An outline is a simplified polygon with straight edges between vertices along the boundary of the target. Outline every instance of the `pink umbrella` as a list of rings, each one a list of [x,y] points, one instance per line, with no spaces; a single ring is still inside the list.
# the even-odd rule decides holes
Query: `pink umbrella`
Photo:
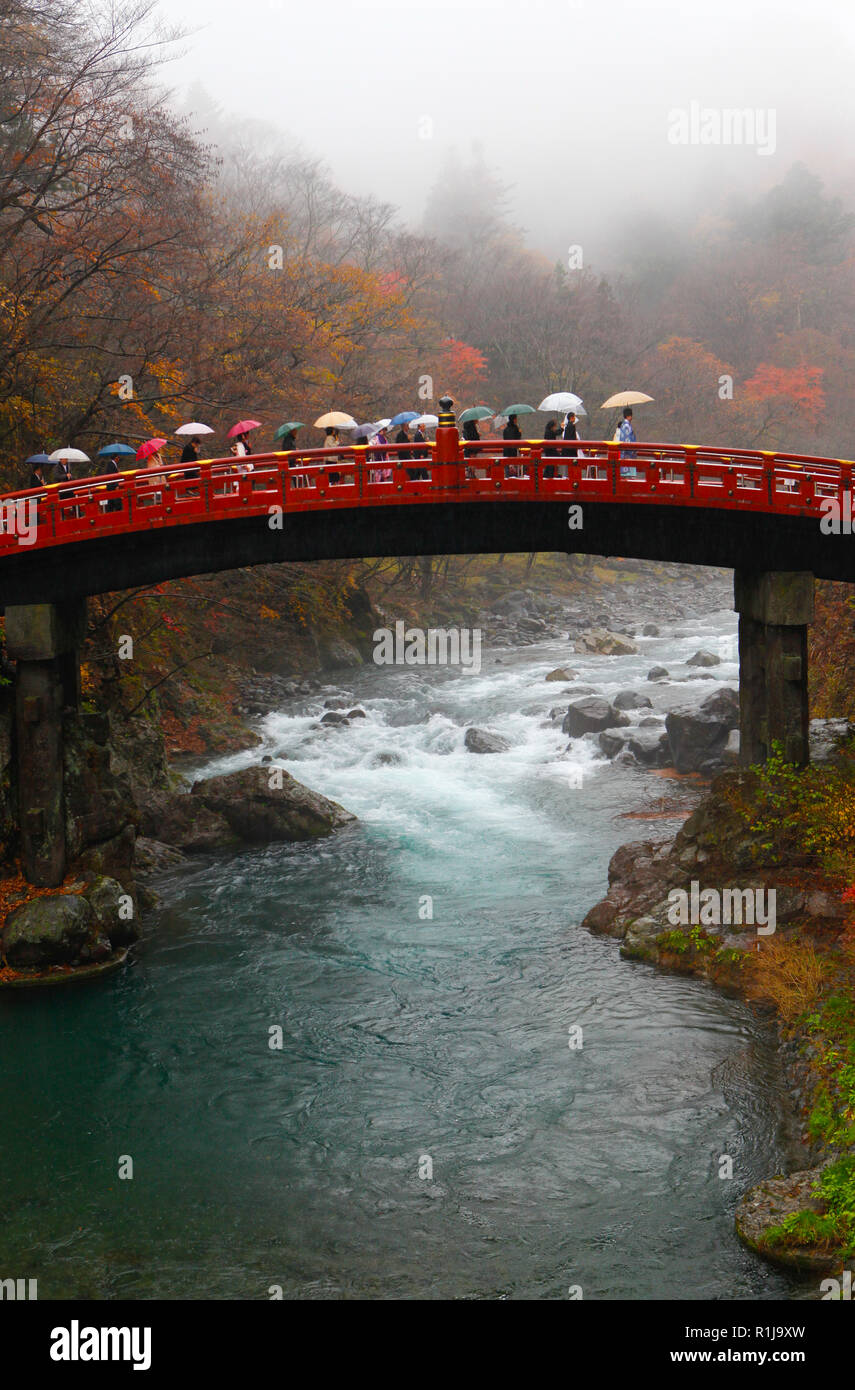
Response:
[[[137,461],[144,461],[169,442],[164,438],[152,438],[142,444],[138,449],[135,457]]]
[[[250,419],[240,421],[228,431],[228,438],[243,434],[251,430],[261,427],[261,422]]]

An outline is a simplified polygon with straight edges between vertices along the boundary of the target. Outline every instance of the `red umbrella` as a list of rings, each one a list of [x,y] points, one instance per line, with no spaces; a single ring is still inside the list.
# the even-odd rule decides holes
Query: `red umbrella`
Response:
[[[144,461],[168,443],[167,439],[163,438],[152,438],[142,444],[137,451],[136,456],[136,461]]]
[[[261,427],[262,422],[256,420],[249,419],[240,421],[229,430],[227,437],[231,438],[257,428]]]

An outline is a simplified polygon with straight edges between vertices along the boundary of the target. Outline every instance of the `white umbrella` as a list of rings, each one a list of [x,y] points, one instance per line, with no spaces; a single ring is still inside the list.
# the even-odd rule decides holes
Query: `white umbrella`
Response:
[[[439,422],[437,416],[433,414],[426,414],[419,417],[411,422],[412,426],[437,427]]]
[[[199,422],[189,422],[176,429],[175,434],[178,436],[190,436],[192,437],[204,435],[213,434],[214,430],[206,425]]]
[[[378,430],[387,428],[391,423],[391,418],[384,418],[376,421],[376,427]]]
[[[56,450],[49,456],[52,461],[81,462],[90,462],[89,456],[80,450],[68,447]]]
[[[582,409],[582,399],[577,395],[568,391],[556,392],[546,396],[540,404],[537,410],[550,412],[554,411],[584,413]]]

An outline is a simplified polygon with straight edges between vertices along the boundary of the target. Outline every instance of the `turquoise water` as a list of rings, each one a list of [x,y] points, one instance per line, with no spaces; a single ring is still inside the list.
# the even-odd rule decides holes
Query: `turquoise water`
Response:
[[[567,655],[557,643],[488,659],[481,674],[374,669],[348,674],[345,690],[369,715],[346,730],[313,730],[321,700],[296,705],[264,722],[265,749],[305,783],[340,801],[360,817],[358,824],[315,845],[274,846],[172,872],[156,885],[162,900],[131,963],[119,975],[65,990],[2,995],[3,1116],[0,1132],[3,1211],[0,1276],[38,1277],[40,1298],[267,1298],[272,1287],[293,1298],[562,1298],[577,1284],[586,1298],[775,1298],[792,1293],[788,1281],[741,1248],[732,1231],[733,1208],[744,1187],[786,1165],[781,1085],[769,1032],[746,1008],[703,985],[620,960],[616,944],[576,929],[604,889],[609,855],[624,840],[671,834],[680,821],[626,821],[621,814],[682,790],[653,774],[608,766],[584,743],[563,758],[566,741],[537,711],[563,702],[542,676]],[[681,626],[688,638],[647,640],[639,657],[572,659],[582,681],[614,694],[666,655],[672,668],[703,641],[721,643],[723,680],[734,676],[733,614]],[[513,740],[508,754],[477,758],[461,747],[469,723],[485,724]],[[720,1154],[733,1157],[733,1181],[718,1178]],[[122,1154],[133,1159],[133,1180],[117,1177]],[[212,764],[211,771],[240,766],[258,753]],[[572,1051],[568,1030],[581,1024],[583,1046]],[[676,702],[673,688],[655,693],[663,709]],[[680,687],[698,700],[715,686]],[[282,1030],[281,1051],[268,1046],[276,1027]]]

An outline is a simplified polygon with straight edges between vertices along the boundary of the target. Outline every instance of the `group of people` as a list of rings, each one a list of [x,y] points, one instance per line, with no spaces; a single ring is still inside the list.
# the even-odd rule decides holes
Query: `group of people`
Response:
[[[431,453],[425,428],[419,423],[411,436],[409,424],[403,423],[391,441],[382,426],[365,441],[372,448],[370,481],[392,481],[393,474],[384,447],[391,443],[411,446],[406,454],[407,460],[428,459]],[[543,434],[543,457],[584,458],[575,412],[569,411],[561,427],[555,418],[548,419]],[[68,460],[60,459],[53,464],[50,476],[46,476],[47,466],[33,462],[27,487],[39,488],[73,481]],[[462,427],[464,460],[471,460],[466,469],[467,477],[473,476],[478,451],[470,446],[483,441],[476,420],[467,420]],[[519,457],[517,442],[523,439],[516,414],[508,417],[502,433],[504,459]],[[237,471],[243,475],[253,470],[248,433],[241,433],[231,443],[229,452],[239,460]],[[615,441],[625,445],[636,443],[632,408],[626,406],[614,437]],[[180,459],[182,465],[199,463],[201,439],[194,437],[185,442]],[[338,428],[329,426],[325,428],[324,448],[349,447]],[[163,474],[168,467],[158,449],[145,462],[146,472]],[[298,445],[293,430],[287,430],[280,438],[280,452],[295,452]],[[117,455],[107,457],[100,470],[102,474],[120,473],[120,459]],[[417,465],[406,469],[408,479],[426,481],[431,477],[427,468]],[[621,476],[635,476],[635,467],[624,466],[624,460],[631,457],[631,450],[621,450]],[[543,476],[549,478],[558,476],[559,463],[544,463]],[[507,464],[505,470],[506,477],[521,476],[523,464]],[[334,484],[341,480],[341,474],[334,470],[329,472],[329,481]],[[183,475],[186,479],[199,478],[199,470],[187,470]],[[295,456],[288,465],[293,469],[306,465]],[[106,510],[119,509],[120,502],[107,500]],[[119,483],[108,483],[105,491],[115,490]]]

